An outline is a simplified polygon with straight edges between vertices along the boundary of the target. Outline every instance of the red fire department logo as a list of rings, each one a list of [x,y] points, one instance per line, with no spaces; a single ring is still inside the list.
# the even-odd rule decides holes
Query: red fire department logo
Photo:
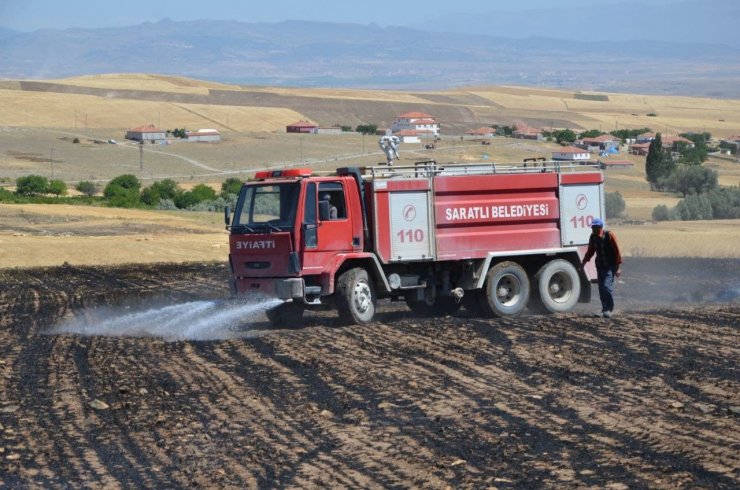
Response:
[[[415,206],[409,204],[404,207],[403,214],[403,216],[405,220],[410,222],[414,220],[416,216],[416,211]]]
[[[585,194],[579,194],[576,198],[576,205],[579,210],[584,210],[587,206],[588,204],[588,200]]]

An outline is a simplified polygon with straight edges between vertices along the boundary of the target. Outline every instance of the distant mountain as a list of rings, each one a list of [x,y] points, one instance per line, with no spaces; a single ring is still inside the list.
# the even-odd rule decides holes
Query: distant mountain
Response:
[[[550,8],[512,11],[505,8],[493,9],[488,14],[462,14],[448,15],[412,26],[425,31],[489,35],[521,39],[535,36],[567,40],[619,42],[639,40],[683,43],[724,44],[740,49],[740,4],[735,0],[691,0],[667,6],[652,5],[637,0],[618,4],[592,7],[565,8],[554,6]]]
[[[621,42],[591,42],[554,40],[548,36],[517,39],[477,34],[441,33],[398,27],[294,21],[278,23],[243,23],[232,21],[204,21],[176,22],[163,21],[122,28],[45,30],[0,36],[0,78],[44,79],[114,72],[136,72],[169,74],[234,83],[275,85],[429,89],[469,85],[498,84],[534,85],[577,89],[740,97],[740,48],[716,44],[625,41]]]

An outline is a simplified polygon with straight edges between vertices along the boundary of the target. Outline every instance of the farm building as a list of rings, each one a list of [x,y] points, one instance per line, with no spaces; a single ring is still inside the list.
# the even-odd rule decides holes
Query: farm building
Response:
[[[399,137],[402,143],[420,143],[421,141],[419,135],[416,131],[412,130],[402,130],[394,133],[395,136]]]
[[[678,144],[682,143],[691,148],[695,146],[694,142],[686,138],[679,136],[666,136],[662,138],[662,143],[664,148],[669,148],[676,149]]]
[[[291,133],[314,133],[318,126],[318,125],[305,120],[302,120],[286,126],[286,132]]]
[[[340,126],[325,126],[323,127],[317,127],[314,132],[316,134],[334,135],[338,135],[342,134],[342,130]]]
[[[558,161],[588,161],[591,157],[590,152],[581,148],[572,146],[568,147],[563,147],[553,151],[552,154],[552,159]]]
[[[654,140],[656,136],[656,132],[649,132],[638,135],[636,139],[638,144],[646,143],[650,143]]]
[[[575,146],[591,151],[602,151],[611,152],[617,149],[621,143],[621,139],[613,136],[604,134],[597,137],[589,138],[583,138],[575,143]]]
[[[512,133],[512,137],[519,139],[544,140],[543,132],[540,129],[529,126],[523,123],[518,123],[514,125],[514,130]]]
[[[629,146],[629,153],[636,155],[642,156],[646,156],[649,152],[650,142],[646,142],[640,143],[633,144]]]
[[[189,131],[185,133],[187,141],[204,142],[219,142],[221,139],[219,131],[215,129],[199,129],[199,130],[192,132]]]
[[[435,136],[439,134],[440,130],[439,125],[434,116],[421,112],[409,112],[397,116],[391,128],[394,135],[398,135],[399,131],[415,131],[419,134],[424,133],[430,133]]]
[[[146,141],[153,142],[163,141],[167,139],[166,131],[155,127],[152,123],[134,128],[128,129],[125,136],[126,139],[144,142]]]
[[[473,139],[489,139],[495,137],[495,129],[488,127],[481,127],[479,128],[470,130],[465,133],[467,136]]]

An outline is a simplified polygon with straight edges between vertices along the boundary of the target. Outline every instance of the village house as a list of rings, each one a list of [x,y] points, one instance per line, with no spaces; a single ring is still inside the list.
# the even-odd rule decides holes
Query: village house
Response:
[[[472,139],[492,139],[495,135],[495,129],[488,127],[481,127],[479,128],[470,130],[465,133],[466,136]]]
[[[583,138],[575,142],[575,146],[580,147],[589,151],[608,152],[612,152],[618,148],[622,139],[606,134],[597,137]]]
[[[134,128],[127,129],[125,137],[126,139],[143,142],[151,142],[153,143],[162,141],[166,141],[167,135],[166,131],[156,127],[152,124],[148,124]]]
[[[423,133],[428,133],[434,136],[439,135],[440,131],[439,125],[434,116],[421,112],[409,112],[397,116],[391,128],[392,133],[397,136],[400,131],[416,131],[417,135],[421,135]]]
[[[286,126],[286,133],[314,133],[318,126],[318,125],[305,120],[302,120]]]
[[[185,136],[186,141],[191,142],[219,142],[221,139],[220,132],[215,129],[200,129],[196,131],[186,131]]]
[[[564,147],[553,150],[552,155],[552,159],[556,161],[590,161],[591,155],[589,151],[573,146],[568,147]]]
[[[421,141],[418,133],[414,130],[402,130],[394,133],[394,137],[395,136],[399,137],[402,143],[420,143]]]
[[[523,123],[516,123],[513,128],[512,137],[519,139],[542,140],[544,139],[544,135],[540,129],[529,126]]]

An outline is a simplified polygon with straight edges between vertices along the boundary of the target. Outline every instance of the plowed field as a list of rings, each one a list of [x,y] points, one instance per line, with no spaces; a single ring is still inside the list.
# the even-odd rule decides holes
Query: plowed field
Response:
[[[474,319],[465,312],[433,320],[413,317],[401,303],[382,303],[376,322],[368,326],[336,327],[332,312],[308,313],[303,327],[270,328],[261,314],[226,326],[226,330],[199,337],[217,340],[164,340],[156,337],[158,322],[188,330],[189,318],[136,314],[169,305],[202,303],[226,297],[226,268],[219,264],[154,265],[0,270],[0,488],[180,488],[365,487],[480,488],[585,487],[606,488],[738,488],[740,481],[740,350],[739,260],[629,260],[617,297],[618,316],[610,320],[589,317],[598,305],[585,305],[575,313],[493,320]],[[91,327],[108,322],[107,336],[59,333],[59,325],[73,322]],[[117,333],[108,320],[127,315],[128,330]]]

